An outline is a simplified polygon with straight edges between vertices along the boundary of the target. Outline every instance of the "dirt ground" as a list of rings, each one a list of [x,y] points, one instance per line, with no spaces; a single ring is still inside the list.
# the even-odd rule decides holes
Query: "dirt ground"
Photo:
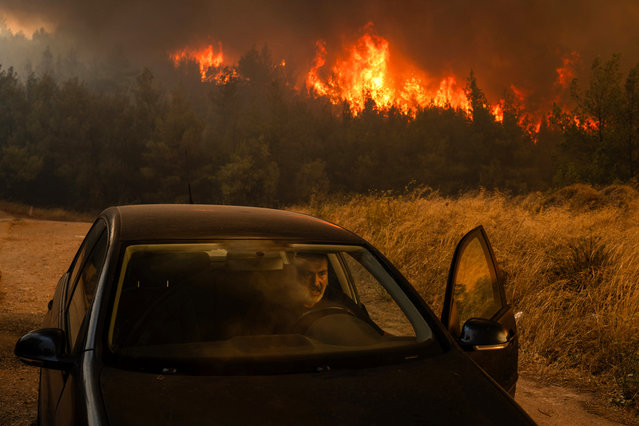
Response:
[[[26,219],[15,219],[0,211],[0,425],[30,425],[36,421],[38,369],[24,365],[14,357],[13,348],[18,338],[26,332],[39,326],[58,279],[69,265],[90,224],[69,222],[41,221]],[[597,405],[593,394],[575,389],[538,383],[532,375],[522,374],[518,384],[516,400],[539,425],[588,425],[639,424],[639,422],[612,409]]]

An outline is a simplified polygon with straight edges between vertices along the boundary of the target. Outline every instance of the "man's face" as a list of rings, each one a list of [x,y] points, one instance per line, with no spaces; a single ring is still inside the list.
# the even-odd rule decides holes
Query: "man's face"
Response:
[[[321,300],[327,287],[328,279],[328,274],[327,259],[318,257],[316,258],[312,257],[306,258],[301,257],[296,260],[298,283],[303,286],[305,298],[304,306],[311,307]]]

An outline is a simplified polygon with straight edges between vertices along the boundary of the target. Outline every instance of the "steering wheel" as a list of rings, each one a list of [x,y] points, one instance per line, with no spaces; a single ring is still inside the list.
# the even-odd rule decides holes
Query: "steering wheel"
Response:
[[[314,323],[318,320],[327,316],[340,314],[354,316],[352,312],[346,308],[341,306],[326,306],[320,307],[313,308],[301,314],[293,324],[291,328],[292,333],[301,334],[305,334],[311,326]]]

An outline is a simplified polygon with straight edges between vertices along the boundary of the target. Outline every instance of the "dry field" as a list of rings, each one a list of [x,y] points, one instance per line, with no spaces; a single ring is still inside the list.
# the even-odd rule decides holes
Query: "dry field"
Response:
[[[552,197],[532,195],[524,199],[512,199],[499,194],[478,194],[453,200],[422,192],[409,197],[374,196],[353,198],[342,202],[316,200],[309,205],[295,208],[336,222],[364,236],[395,262],[436,310],[440,309],[445,279],[456,242],[464,232],[479,224],[486,227],[501,266],[507,277],[509,297],[522,314],[518,322],[522,335],[522,379],[519,384],[517,399],[539,424],[611,424],[597,413],[626,424],[633,424],[632,406],[636,406],[637,311],[639,303],[639,272],[636,260],[639,256],[639,197],[631,188],[621,187],[600,191],[583,187]],[[0,390],[0,425],[29,425],[34,418],[37,393],[37,369],[24,366],[13,357],[12,350],[18,335],[38,326],[58,278],[70,262],[88,227],[88,223],[3,218],[0,211]],[[33,216],[46,217],[47,212],[31,211]],[[13,214],[29,214],[29,209],[21,209]]]
[[[601,400],[626,409],[635,416],[639,413],[639,193],[633,187],[617,185],[597,190],[587,185],[575,185],[551,194],[531,194],[525,197],[509,197],[503,194],[482,192],[451,199],[426,190],[416,192],[409,196],[373,195],[338,201],[319,199],[295,209],[328,219],[363,236],[385,254],[419,290],[436,312],[441,310],[445,283],[455,245],[465,232],[480,224],[485,227],[506,280],[507,295],[520,315],[518,322],[521,338],[521,363],[523,370],[540,377],[597,390]]]

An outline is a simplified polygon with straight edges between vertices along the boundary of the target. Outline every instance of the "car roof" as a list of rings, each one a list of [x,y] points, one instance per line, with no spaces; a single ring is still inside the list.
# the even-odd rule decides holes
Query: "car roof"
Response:
[[[101,215],[116,228],[119,240],[124,241],[173,240],[202,240],[220,238],[262,238],[285,239],[312,242],[351,244],[365,244],[364,240],[351,232],[335,224],[307,215],[288,211],[254,207],[214,205],[182,204],[151,204],[147,205],[131,205],[112,207],[105,210]]]

